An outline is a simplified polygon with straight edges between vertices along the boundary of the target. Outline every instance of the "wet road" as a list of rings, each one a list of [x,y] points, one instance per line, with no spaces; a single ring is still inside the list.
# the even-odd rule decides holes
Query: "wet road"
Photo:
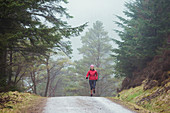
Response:
[[[122,106],[115,103],[103,97],[95,97],[77,96],[71,96],[69,97],[57,97],[49,98],[44,109],[43,113],[133,113],[133,112],[123,107]]]

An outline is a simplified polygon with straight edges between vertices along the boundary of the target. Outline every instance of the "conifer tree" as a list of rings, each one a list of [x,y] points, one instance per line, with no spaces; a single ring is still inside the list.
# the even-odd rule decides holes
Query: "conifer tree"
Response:
[[[166,44],[170,30],[169,25],[170,27],[170,2],[166,0],[136,0],[133,2],[127,3],[124,5],[128,8],[127,9],[124,13],[128,18],[129,19],[122,18],[124,17],[116,16],[119,18],[120,22],[116,22],[122,29],[123,27],[123,31],[115,30],[119,35],[121,39],[122,40],[119,40],[113,39],[115,43],[119,45],[118,49],[114,49],[113,52],[113,56],[117,59],[116,62],[115,68],[116,72],[114,72],[118,75],[131,77],[133,72],[135,71],[139,71],[143,69],[149,61],[151,61],[154,56],[156,55],[159,48],[164,47]]]

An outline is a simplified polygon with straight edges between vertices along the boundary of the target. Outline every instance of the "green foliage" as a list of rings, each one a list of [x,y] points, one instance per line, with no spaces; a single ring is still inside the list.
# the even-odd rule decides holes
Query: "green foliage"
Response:
[[[35,81],[35,88],[34,86],[33,91],[42,96],[44,96],[45,89],[47,82],[48,77],[47,74],[47,67],[49,70],[49,84],[47,94],[47,96],[60,96],[65,94],[64,89],[64,88],[68,86],[64,86],[68,84],[71,82],[67,80],[70,78],[66,76],[68,72],[67,69],[72,63],[68,56],[67,56],[62,52],[58,52],[58,53],[56,56],[55,54],[49,58],[48,62],[47,61],[44,61],[44,64],[40,63],[40,66],[38,61],[36,61],[34,65],[30,68],[30,72],[33,73],[34,71]],[[30,77],[30,78],[26,80],[29,82],[33,82],[32,78]],[[48,63],[48,67],[47,64],[47,62]]]
[[[123,18],[119,16],[117,16],[120,21],[121,22],[116,22],[119,27],[123,28],[123,31],[115,30],[119,35],[121,39],[120,41],[115,39],[112,40],[119,46],[117,49],[113,49],[114,54],[112,55],[117,59],[116,62],[115,68],[116,72],[116,75],[121,76],[126,76],[131,77],[133,72],[139,70],[141,70],[146,66],[147,62],[151,61],[152,59],[157,53],[158,48],[162,47],[164,48],[168,46],[167,40],[170,32],[170,27],[169,29],[170,21],[170,7],[169,9],[170,2],[166,0],[153,0],[155,1],[149,0],[135,0],[134,2],[130,2],[125,4],[127,8],[127,10],[123,13],[129,18],[127,19]]]
[[[80,31],[81,33],[86,25],[86,24],[74,28],[67,24],[67,22],[62,20],[63,15],[67,18],[73,18],[66,11],[67,9],[61,6],[61,2],[67,3],[67,0],[44,0],[46,1],[38,0],[32,0],[26,1],[20,0],[14,1],[16,0],[0,0],[0,56],[0,81],[3,80],[0,83],[0,87],[3,87],[7,85],[8,77],[10,78],[12,75],[12,68],[11,64],[13,64],[13,57],[9,59],[9,50],[11,53],[11,55],[17,54],[21,54],[26,60],[30,59],[30,55],[32,57],[39,56],[39,57],[43,56],[47,56],[49,52],[55,53],[59,51],[62,51],[69,56],[72,51],[70,41],[65,41],[62,39],[68,38],[79,35]],[[8,67],[10,64],[11,68]]]

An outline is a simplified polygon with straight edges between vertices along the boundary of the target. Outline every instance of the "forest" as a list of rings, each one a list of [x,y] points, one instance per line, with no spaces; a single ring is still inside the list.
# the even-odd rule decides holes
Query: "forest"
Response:
[[[125,3],[126,10],[123,13],[128,17],[126,18],[116,15],[119,21],[113,21],[122,29],[120,30],[114,29],[113,32],[117,32],[120,38],[119,40],[109,36],[102,22],[96,18],[96,21],[91,28],[89,28],[83,36],[81,34],[88,25],[85,21],[84,24],[74,27],[68,24],[63,18],[69,19],[73,18],[62,5],[61,3],[67,4],[68,0],[31,0],[27,1],[23,0],[0,0],[0,93],[10,91],[29,92],[46,97],[67,96],[85,96],[89,95],[89,84],[85,77],[89,69],[91,64],[94,64],[99,76],[97,83],[96,96],[116,96],[120,91],[141,85],[145,79],[144,89],[150,89],[155,86],[163,86],[170,81],[170,21],[170,4],[169,0],[136,0]],[[71,61],[72,47],[70,39],[77,36],[81,36],[82,47],[77,49],[83,57],[79,60]],[[113,45],[117,45],[118,47],[114,49]]]

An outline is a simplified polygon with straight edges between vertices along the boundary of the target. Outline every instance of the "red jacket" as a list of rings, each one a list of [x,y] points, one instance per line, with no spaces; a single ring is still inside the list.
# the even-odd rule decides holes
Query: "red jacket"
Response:
[[[86,77],[90,76],[89,79],[90,80],[98,80],[98,74],[96,70],[89,70],[86,76]]]

